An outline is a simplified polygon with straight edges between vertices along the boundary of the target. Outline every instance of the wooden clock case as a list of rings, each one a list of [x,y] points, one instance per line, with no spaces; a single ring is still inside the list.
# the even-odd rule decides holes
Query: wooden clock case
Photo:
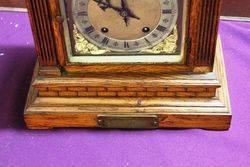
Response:
[[[217,38],[221,0],[188,0],[188,7],[187,31],[185,49],[186,60],[184,64],[175,65],[159,64],[106,64],[76,65],[68,62],[64,36],[63,23],[65,20],[61,14],[59,0],[26,0],[32,27],[38,59],[38,64],[35,70],[24,115],[26,124],[29,129],[49,129],[59,127],[123,128],[145,129],[168,128],[200,128],[210,130],[226,130],[230,127],[231,115],[224,64],[220,41]]]

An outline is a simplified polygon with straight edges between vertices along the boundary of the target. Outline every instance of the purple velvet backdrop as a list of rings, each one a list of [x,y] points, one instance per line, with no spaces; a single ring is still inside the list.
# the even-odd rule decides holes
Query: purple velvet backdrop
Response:
[[[250,85],[250,54],[250,23],[222,21],[220,27],[220,33],[222,38],[230,90],[233,115],[233,121],[230,131],[222,132],[218,132],[199,130],[176,130],[136,131],[104,130],[70,129],[58,129],[51,131],[30,131],[25,129],[22,115],[33,67],[35,62],[34,47],[28,17],[26,13],[12,13],[0,12],[0,126],[0,167],[13,166],[24,167],[33,166],[40,167],[49,166],[53,167],[84,166],[122,167],[127,166],[135,167],[140,166],[147,167],[174,166],[195,166],[212,167],[219,166],[235,167],[250,166],[250,114],[248,110],[250,107],[249,93]]]

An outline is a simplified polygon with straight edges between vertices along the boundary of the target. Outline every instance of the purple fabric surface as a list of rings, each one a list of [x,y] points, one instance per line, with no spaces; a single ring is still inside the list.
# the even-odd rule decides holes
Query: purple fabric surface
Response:
[[[25,129],[22,115],[28,89],[35,61],[33,41],[27,14],[23,13],[12,13],[0,12],[0,126],[0,167],[13,166],[24,167],[33,166],[31,167],[58,166],[62,167],[77,166],[85,166],[122,167],[127,166],[136,167],[140,166],[147,167],[158,167],[165,166],[177,167],[181,166],[224,167],[250,167],[250,115],[249,111],[250,105],[249,95],[250,83],[250,23],[222,21],[220,27],[220,33],[222,38],[231,97],[231,103],[233,114],[233,121],[230,131],[218,132],[199,130],[167,130],[145,131],[96,130],[78,129],[58,129],[51,131],[30,131]]]

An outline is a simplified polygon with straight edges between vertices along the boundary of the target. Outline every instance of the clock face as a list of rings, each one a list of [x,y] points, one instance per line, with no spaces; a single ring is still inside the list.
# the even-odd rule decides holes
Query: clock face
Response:
[[[68,58],[68,63],[85,64],[126,63],[148,63],[152,64],[159,63],[176,64],[184,63],[185,59],[185,51],[187,28],[187,23],[186,25],[189,4],[190,0],[59,0],[62,14],[66,21],[63,22],[63,27]]]
[[[178,5],[177,0],[72,0],[72,9],[71,9],[73,21],[78,31],[90,42],[96,46],[115,52],[134,52],[153,47],[168,37],[172,32],[177,23],[178,13]]]

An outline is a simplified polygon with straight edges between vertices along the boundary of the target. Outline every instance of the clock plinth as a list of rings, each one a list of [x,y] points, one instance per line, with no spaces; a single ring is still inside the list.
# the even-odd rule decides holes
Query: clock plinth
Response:
[[[230,127],[231,116],[223,58],[220,43],[217,47],[217,53],[215,54],[219,20],[221,0],[160,0],[153,2],[149,0],[111,0],[52,0],[48,1],[26,0],[32,27],[39,65],[35,71],[24,116],[28,129],[47,129],[63,127],[117,128],[140,129],[173,128],[200,128],[214,130],[226,130]]]
[[[63,127],[112,128],[145,129],[168,128],[198,128],[210,130],[225,130],[229,129],[231,120],[231,113],[223,56],[219,40],[217,47],[214,72],[203,74],[172,75],[170,74],[114,74],[107,75],[87,74],[80,76],[57,76],[58,72],[54,69],[41,69],[39,77],[36,70],[30,91],[24,115],[26,124],[29,129],[49,129]],[[54,76],[49,77],[41,76],[44,73],[49,73]]]

